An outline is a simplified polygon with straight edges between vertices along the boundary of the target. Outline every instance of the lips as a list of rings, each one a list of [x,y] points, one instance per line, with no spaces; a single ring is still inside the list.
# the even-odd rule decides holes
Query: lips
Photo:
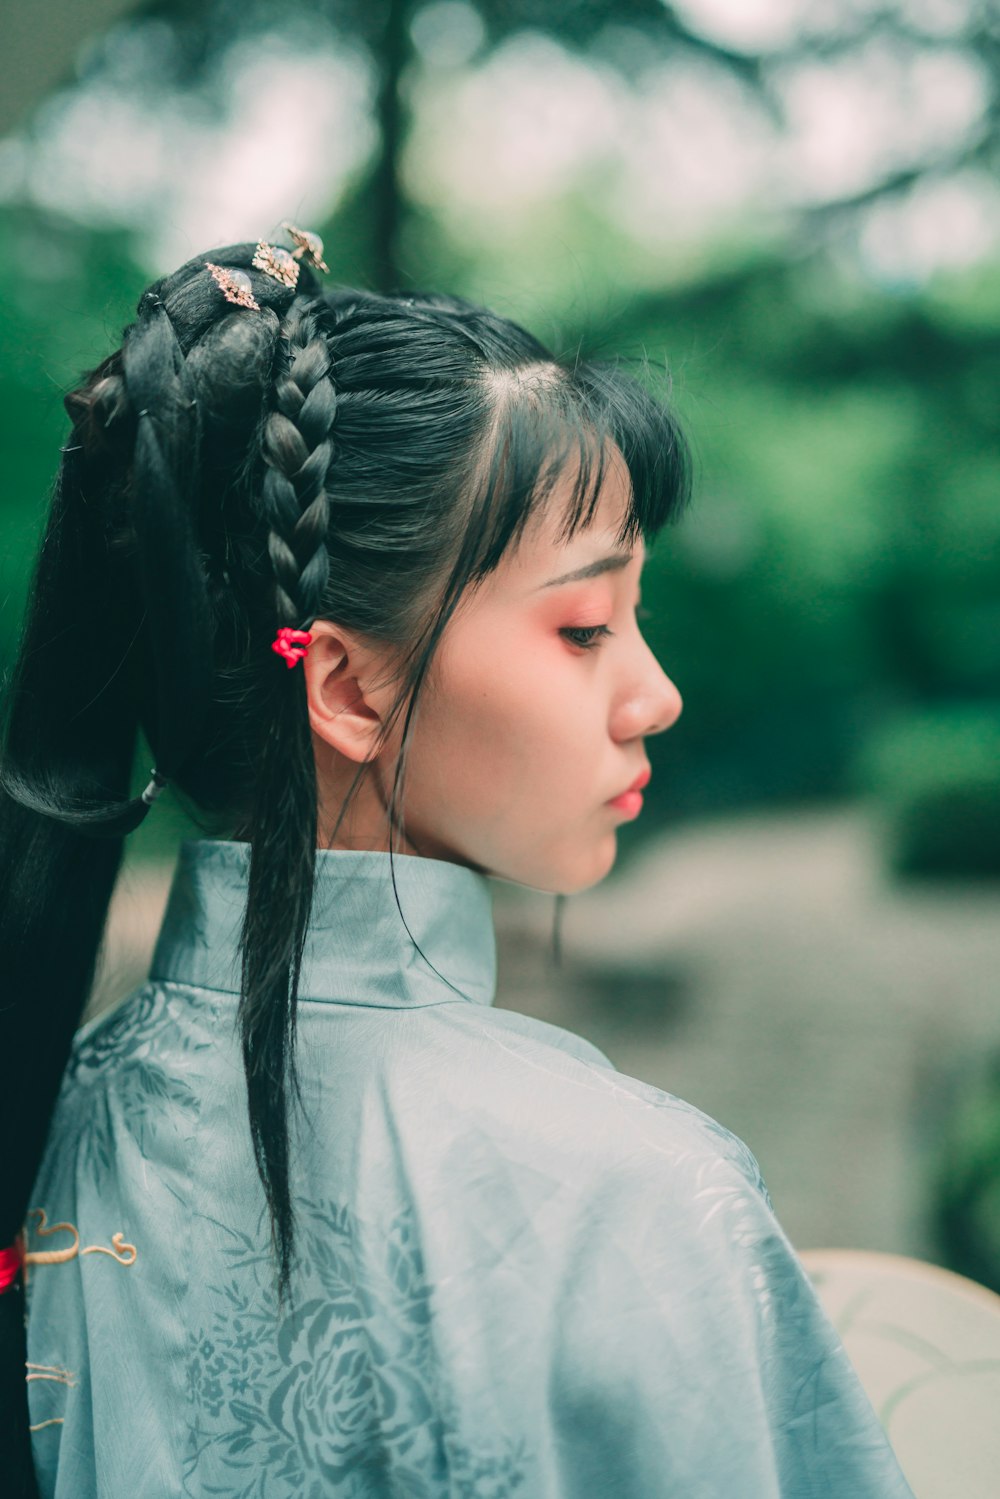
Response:
[[[631,792],[640,791],[648,784],[651,778],[651,768],[647,765],[639,774],[632,783],[614,798],[613,801]]]

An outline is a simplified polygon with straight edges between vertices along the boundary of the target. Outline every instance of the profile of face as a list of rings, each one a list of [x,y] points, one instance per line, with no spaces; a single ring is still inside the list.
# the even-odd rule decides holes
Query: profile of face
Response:
[[[636,617],[645,552],[641,545],[630,555],[615,544],[628,500],[628,476],[615,449],[590,525],[566,544],[556,535],[569,480],[563,479],[495,571],[465,595],[445,628],[411,722],[401,802],[406,838],[394,837],[393,851],[448,860],[543,892],[572,894],[605,878],[617,855],[617,828],[635,814],[610,805],[648,765],[644,739],[673,726],[683,709],[680,694],[645,642]],[[402,733],[402,715],[369,765],[335,839],[330,834],[359,764],[370,756],[394,697],[383,657],[331,621],[316,620],[309,652],[303,661],[318,776],[320,847],[389,848],[387,809]]]

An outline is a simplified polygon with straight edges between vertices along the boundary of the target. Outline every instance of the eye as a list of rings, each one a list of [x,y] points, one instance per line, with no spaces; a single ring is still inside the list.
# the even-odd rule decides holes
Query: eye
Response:
[[[571,643],[584,650],[590,650],[597,647],[600,638],[611,637],[614,633],[606,624],[590,627],[564,628],[559,632],[565,637],[570,639]],[[646,621],[652,617],[652,611],[641,604],[636,607],[636,618],[640,621]]]
[[[599,637],[612,636],[613,632],[605,625],[591,627],[565,628],[559,632],[565,637],[570,639],[571,643],[582,649],[588,650],[593,649],[597,646]]]

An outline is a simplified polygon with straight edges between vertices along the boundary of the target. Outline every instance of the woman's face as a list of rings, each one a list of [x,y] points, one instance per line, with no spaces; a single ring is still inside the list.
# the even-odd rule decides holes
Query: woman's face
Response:
[[[645,553],[641,544],[629,559],[614,543],[627,503],[627,477],[619,454],[610,467],[590,527],[565,544],[554,538],[561,507],[557,502],[533,519],[520,544],[477,589],[466,594],[443,634],[411,722],[402,803],[406,842],[396,838],[394,850],[445,859],[539,890],[570,894],[598,883],[615,864],[618,826],[635,815],[610,805],[648,765],[644,739],[674,725],[682,709],[681,696],[646,644],[636,618]],[[364,727],[366,702],[370,725],[392,699],[366,683],[366,660],[356,653],[355,700],[326,692],[326,707],[315,710],[313,686],[323,682],[322,656],[309,650],[310,702],[321,788],[321,828],[334,817],[357,764],[342,764],[331,739]],[[385,809],[402,730],[401,716],[379,758],[366,769],[356,811],[346,819],[333,847],[388,848]],[[313,626],[328,649],[336,640],[343,669],[350,673],[351,642],[328,621]],[[558,581],[587,567],[592,576]],[[559,503],[566,491],[565,479],[551,497]],[[348,760],[359,762],[365,755],[347,748]]]

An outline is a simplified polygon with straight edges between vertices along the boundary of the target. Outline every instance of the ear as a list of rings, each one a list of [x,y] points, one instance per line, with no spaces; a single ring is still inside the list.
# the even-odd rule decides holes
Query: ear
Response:
[[[357,635],[328,620],[317,620],[310,627],[312,640],[299,666],[304,668],[310,725],[317,736],[348,759],[359,763],[372,756],[381,735],[383,722],[391,706],[392,689],[384,680],[388,675],[385,653],[373,650]]]

